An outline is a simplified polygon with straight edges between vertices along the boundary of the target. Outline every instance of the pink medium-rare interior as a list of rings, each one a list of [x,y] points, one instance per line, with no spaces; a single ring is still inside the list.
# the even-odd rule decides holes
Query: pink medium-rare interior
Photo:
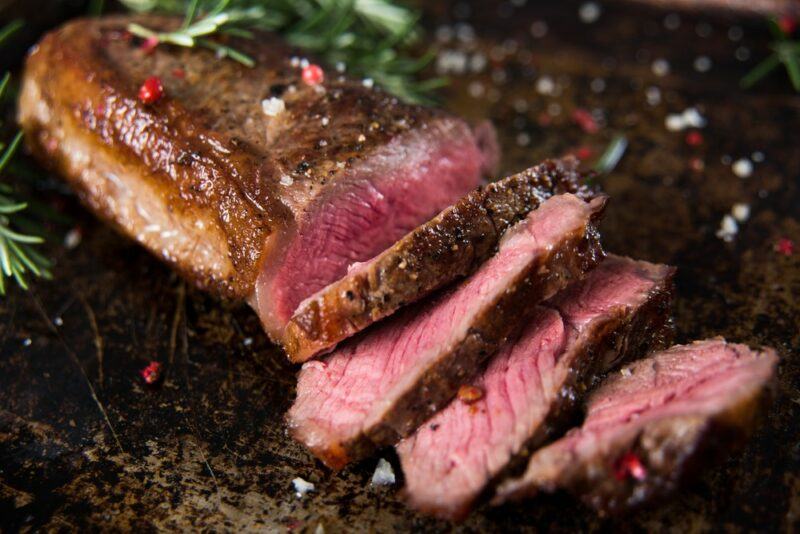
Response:
[[[510,483],[505,493],[512,493],[529,480],[535,484],[546,487],[556,484],[563,470],[597,454],[619,453],[619,447],[628,447],[646,425],[687,416],[713,416],[758,393],[772,377],[777,360],[775,353],[769,350],[759,354],[742,345],[729,344],[720,338],[674,347],[647,359],[636,362],[603,384],[590,400],[586,419],[582,427],[574,429],[564,437],[536,453],[533,457],[524,478]]]
[[[616,306],[629,306],[642,302],[650,291],[654,290],[656,284],[663,283],[674,269],[668,266],[650,263],[617,256],[609,255],[582,283],[573,285],[558,294],[549,301],[550,305],[560,310],[578,330],[602,313]]]
[[[290,420],[299,438],[311,448],[325,448],[352,438],[379,421],[396,400],[416,382],[439,358],[441,354],[451,350],[464,338],[475,317],[506,290],[511,280],[528,266],[535,257],[547,252],[566,233],[586,224],[590,207],[572,194],[552,197],[506,233],[500,244],[498,253],[467,280],[433,300],[407,309],[359,338],[343,346],[323,360],[305,363],[300,374],[297,389],[297,399],[290,412]]]
[[[256,288],[257,309],[267,332],[278,340],[283,328],[303,300],[346,274],[350,265],[372,259],[414,228],[427,221],[479,185],[484,157],[471,135],[437,140],[425,139],[430,146],[424,149],[412,142],[406,146],[392,142],[384,154],[369,158],[349,171],[350,175],[341,179],[321,198],[312,205],[289,235],[283,237],[282,251],[271,256],[259,276]]]
[[[592,396],[583,429],[592,431],[633,421],[641,422],[645,420],[684,413],[693,414],[712,414],[723,409],[734,399],[739,398],[752,388],[761,388],[772,373],[777,359],[773,352],[766,352],[758,355],[743,345],[730,344],[721,339],[713,339],[688,345],[674,347],[652,358],[636,362],[624,369],[622,374],[607,382]]]
[[[416,507],[456,517],[462,514],[492,476],[500,471],[529,435],[531,421],[541,421],[546,415],[546,409],[552,400],[547,393],[552,378],[548,375],[563,352],[566,338],[564,324],[556,311],[540,307],[535,320],[515,343],[509,345],[496,356],[477,385],[483,392],[483,398],[474,404],[468,404],[456,399],[424,425],[415,434],[397,445],[406,482],[406,493]]]
[[[458,517],[481,491],[487,482],[501,471],[544,422],[567,379],[574,359],[583,355],[574,351],[582,335],[590,335],[591,323],[605,320],[619,308],[636,309],[647,301],[648,295],[669,273],[668,267],[611,256],[580,281],[548,300],[545,306],[561,307],[561,313],[550,307],[540,307],[534,321],[525,328],[517,340],[507,345],[494,357],[483,376],[476,384],[483,392],[483,398],[472,405],[455,399],[414,434],[399,445],[398,450],[406,480],[407,493],[419,508],[434,508]]]

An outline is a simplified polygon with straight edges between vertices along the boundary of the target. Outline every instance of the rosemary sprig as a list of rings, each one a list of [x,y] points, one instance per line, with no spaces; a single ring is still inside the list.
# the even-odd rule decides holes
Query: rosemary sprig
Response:
[[[156,39],[159,43],[163,43],[186,47],[191,47],[199,45],[213,50],[222,57],[229,57],[250,67],[254,66],[254,60],[247,55],[234,49],[207,39],[202,38],[225,30],[236,25],[244,25],[251,24],[263,18],[265,14],[261,7],[255,6],[245,9],[233,9],[225,10],[229,2],[224,0],[220,1],[211,11],[199,18],[194,18],[198,8],[199,0],[193,0],[188,5],[183,25],[177,30],[172,32],[156,32],[135,23],[130,24],[128,28],[130,32],[139,37]]]
[[[758,64],[741,79],[740,84],[743,88],[750,88],[762,80],[774,70],[782,64],[786,70],[795,92],[800,92],[800,41],[792,41],[788,33],[783,30],[775,20],[771,19],[769,23],[770,30],[775,39],[770,45],[772,53]]]
[[[628,142],[625,136],[621,134],[617,134],[612,139],[603,153],[592,166],[592,170],[600,174],[608,174],[616,167],[627,149]]]
[[[22,289],[28,289],[26,276],[29,272],[38,277],[50,278],[50,262],[32,247],[43,242],[41,237],[20,232],[18,221],[12,218],[21,219],[21,212],[27,208],[27,204],[14,199],[11,187],[4,183],[0,183],[0,295],[6,295],[6,278],[13,278]],[[0,141],[0,175],[5,171],[15,154],[22,140],[22,133],[18,132],[7,145]],[[22,27],[21,21],[13,21],[0,29],[0,44]],[[10,73],[6,73],[0,80],[0,100],[2,100],[10,81]]]
[[[433,58],[431,53],[417,58],[408,51],[418,34],[417,29],[418,13],[388,0],[219,0],[212,2],[208,0],[121,0],[128,8],[138,11],[153,11],[184,16],[184,24],[175,32],[159,33],[135,23],[128,29],[137,36],[156,39],[160,42],[184,47],[201,46],[215,50],[219,54],[252,67],[252,58],[213,39],[214,34],[232,34],[248,37],[249,30],[255,29],[279,32],[291,44],[307,50],[332,65],[342,64],[354,75],[370,78],[390,92],[409,102],[431,103],[434,90],[446,83],[444,79],[417,80],[417,75]]]

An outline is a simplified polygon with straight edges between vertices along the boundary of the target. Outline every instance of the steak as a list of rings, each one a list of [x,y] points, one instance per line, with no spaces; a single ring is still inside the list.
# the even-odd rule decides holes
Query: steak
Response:
[[[741,440],[751,430],[767,385],[773,377],[778,359],[774,350],[753,351],[742,345],[728,343],[719,338],[674,347],[632,364],[607,380],[590,396],[584,426],[572,430],[563,438],[533,454],[522,478],[507,482],[498,489],[497,500],[503,501],[562,488],[580,496],[589,505],[602,512],[618,512],[674,491],[681,479],[707,457],[718,454],[719,449]]]
[[[408,307],[388,320],[352,339],[323,360],[306,362],[300,371],[296,400],[288,415],[291,432],[328,466],[338,468],[371,452],[377,446],[391,445],[411,432],[452,398],[460,385],[474,376],[488,357],[528,318],[536,303],[550,297],[573,280],[579,279],[602,259],[603,253],[594,224],[604,208],[606,197],[598,197],[587,203],[570,193],[551,198],[506,232],[499,245],[497,254],[486,262],[469,278],[426,302]]]
[[[635,356],[668,344],[672,333],[670,315],[673,268],[611,255],[585,278],[541,305],[520,335],[501,349],[471,389],[481,398],[474,402],[457,398],[397,447],[406,482],[405,493],[408,501],[414,508],[448,519],[463,519],[469,511],[471,504],[498,478],[553,432],[596,374],[605,371],[619,359]]]
[[[254,69],[219,57],[207,49],[162,46],[146,51],[125,30],[130,21],[163,30],[179,27],[181,19],[152,16],[114,16],[73,21],[44,37],[27,58],[18,114],[31,150],[68,180],[86,206],[204,288],[251,302],[273,340],[280,341],[284,325],[302,300],[346,274],[349,264],[370,259],[478,185],[482,168],[498,158],[490,151],[482,151],[478,138],[464,122],[436,110],[403,104],[382,91],[330,71],[321,85],[306,84],[290,58],[297,53],[273,35],[261,34],[251,40],[225,35],[218,37],[256,59]],[[146,104],[136,96],[145,79],[157,75],[164,88],[164,97]],[[261,101],[275,99],[265,112]]]
[[[521,220],[544,200],[555,194],[570,192],[588,200],[593,192],[583,184],[574,160],[563,161],[549,161],[520,173],[477,189],[431,220],[415,229],[374,259],[351,267],[346,276],[321,290],[301,303],[284,331],[284,346],[292,361],[303,362],[322,352],[328,352],[339,342],[404,306],[449,283],[474,271],[495,251],[497,243],[507,228]]]

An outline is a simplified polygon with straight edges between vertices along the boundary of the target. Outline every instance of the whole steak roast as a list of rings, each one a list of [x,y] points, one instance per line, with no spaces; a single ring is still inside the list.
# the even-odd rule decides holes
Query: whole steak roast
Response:
[[[132,20],[157,29],[174,29],[182,21],[173,18],[117,16],[73,21],[44,37],[27,58],[18,114],[32,151],[71,182],[84,204],[201,287],[251,302],[271,338],[281,342],[284,325],[301,301],[346,273],[349,264],[367,260],[480,184],[481,171],[497,157],[493,150],[482,150],[475,134],[463,121],[438,111],[399,103],[395,97],[330,71],[318,85],[305,83],[292,50],[275,37],[263,34],[232,43],[255,59],[254,69],[216,56],[211,50],[162,46],[147,51],[125,29]],[[139,89],[150,77],[157,77],[164,91],[160,98],[139,98]]]

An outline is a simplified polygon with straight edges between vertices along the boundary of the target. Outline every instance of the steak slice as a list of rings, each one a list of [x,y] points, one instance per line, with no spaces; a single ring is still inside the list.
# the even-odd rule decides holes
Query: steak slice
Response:
[[[602,512],[617,512],[673,491],[681,480],[703,457],[746,436],[752,427],[766,386],[773,376],[778,359],[773,349],[766,349],[760,352],[717,338],[674,347],[646,359],[635,362],[607,380],[589,398],[586,418],[582,427],[574,429],[564,437],[533,455],[523,476],[505,483],[498,489],[497,500],[504,501],[562,488],[579,495],[589,505]]]
[[[390,95],[329,71],[322,84],[307,85],[290,58],[297,53],[273,35],[259,34],[255,39],[220,38],[256,59],[254,69],[218,57],[209,49],[162,46],[147,52],[125,30],[132,20],[153,28],[170,29],[180,25],[181,19],[152,16],[114,16],[73,21],[44,37],[27,58],[18,114],[30,147],[39,158],[66,177],[88,207],[202,287],[251,302],[271,337],[279,342],[285,323],[302,300],[345,274],[350,263],[369,259],[479,185],[481,168],[497,155],[483,152],[475,135],[463,121],[435,110],[402,104]],[[158,75],[165,95],[154,103],[144,103],[136,96],[145,79]],[[262,100],[276,98],[271,109],[262,110]]]
[[[397,447],[406,482],[405,493],[408,501],[414,508],[448,519],[464,519],[473,502],[502,474],[506,472],[532,448],[542,443],[574,405],[595,373],[606,371],[617,359],[635,356],[668,343],[672,332],[670,316],[673,268],[611,255],[582,281],[566,289],[540,307],[533,320],[517,338],[503,347],[471,389],[482,398],[473,403],[457,398]]]
[[[602,212],[606,199],[600,196],[587,203],[570,193],[550,198],[503,236],[497,253],[466,280],[429,301],[405,309],[390,319],[352,339],[323,360],[306,362],[300,372],[296,400],[288,415],[289,426],[294,436],[331,468],[338,468],[371,452],[375,446],[391,445],[411,432],[454,396],[459,385],[476,374],[485,360],[528,318],[536,303],[551,296],[571,281],[580,278],[603,258],[603,253],[594,223]]]
[[[321,290],[301,303],[284,331],[284,346],[290,358],[296,362],[303,362],[322,352],[328,352],[338,343],[400,308],[453,281],[474,271],[495,251],[497,243],[507,228],[516,223],[552,195],[570,192],[588,200],[593,192],[583,184],[574,160],[549,161],[520,173],[479,188],[469,194],[428,222],[416,228],[391,247],[369,262],[351,267],[346,276]]]

